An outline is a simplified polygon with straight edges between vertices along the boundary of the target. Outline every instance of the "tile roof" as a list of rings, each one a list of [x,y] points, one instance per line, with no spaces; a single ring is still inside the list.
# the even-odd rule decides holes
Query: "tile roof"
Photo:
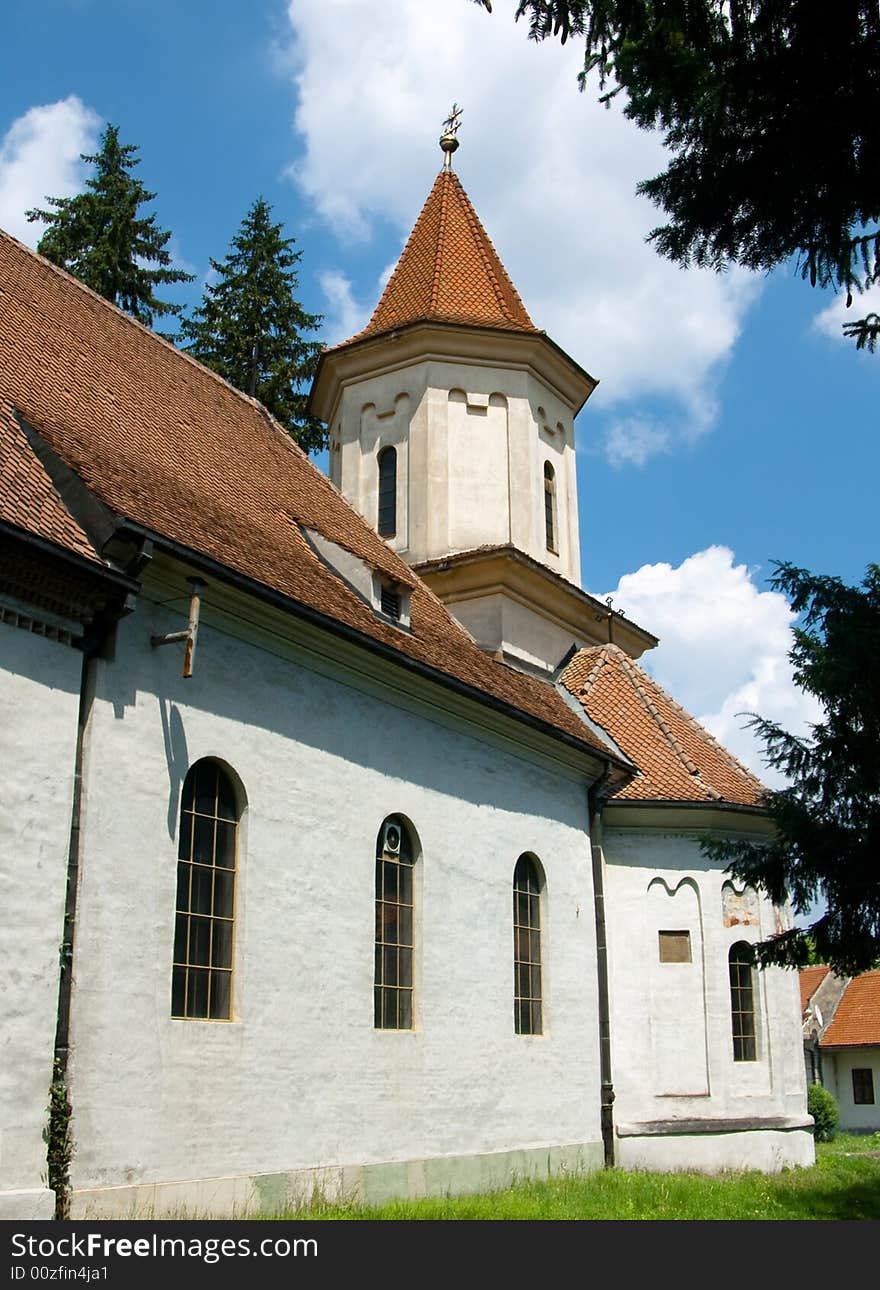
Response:
[[[553,688],[487,657],[419,578],[355,511],[257,401],[245,395],[0,230],[0,404],[15,409],[111,511],[200,554],[398,653],[470,688],[608,756],[608,749]],[[17,522],[68,545],[82,544],[84,535],[61,514],[45,478],[25,456],[7,412],[0,449],[10,481],[3,502]],[[313,551],[301,529],[313,528],[390,578],[411,588],[411,632],[382,621]]]
[[[853,978],[844,991],[831,1022],[821,1036],[820,1045],[824,1047],[880,1045],[880,969]]]
[[[397,265],[367,326],[345,345],[422,320],[537,333],[536,329],[455,173],[444,170],[439,173]]]
[[[32,533],[96,563],[100,562],[86,534],[67,509],[43,466],[34,453],[14,415],[12,405],[0,399],[0,520]]]
[[[800,970],[799,975],[801,1002],[801,1012],[804,1013],[809,1002],[830,970],[827,965],[812,965]]]
[[[611,644],[581,649],[572,659],[561,676],[562,683],[579,700],[589,717],[602,726],[639,769],[639,774],[615,794],[613,800],[703,802],[757,806],[764,785],[729,753],[618,646]]]

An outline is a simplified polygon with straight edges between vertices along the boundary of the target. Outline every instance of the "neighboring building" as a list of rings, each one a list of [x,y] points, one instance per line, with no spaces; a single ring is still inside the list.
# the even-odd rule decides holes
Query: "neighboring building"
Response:
[[[872,971],[853,978],[840,978],[825,966],[806,968],[801,973],[802,1002],[804,1009],[804,1042],[808,1063],[807,1074],[815,1082],[823,1084],[836,1098],[840,1112],[839,1129],[852,1132],[872,1132],[880,1130],[880,971]]]
[[[368,328],[323,357],[311,404],[330,423],[333,486],[260,407],[8,236],[0,234],[0,654],[6,715],[0,848],[7,971],[3,980],[0,1217],[50,1215],[44,1135],[53,1059],[65,1076],[73,1109],[72,1214],[243,1213],[287,1204],[317,1189],[369,1198],[466,1190],[614,1161],[631,1166],[774,1169],[813,1161],[793,973],[753,970],[749,946],[785,924],[784,915],[710,866],[698,846],[707,828],[754,836],[766,831],[757,782],[633,661],[656,639],[580,590],[573,419],[595,382],[531,323],[455,175],[443,171]]]

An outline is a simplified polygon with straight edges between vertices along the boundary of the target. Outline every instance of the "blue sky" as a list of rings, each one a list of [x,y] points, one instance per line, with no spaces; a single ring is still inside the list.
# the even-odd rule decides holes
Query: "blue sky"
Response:
[[[0,225],[34,244],[40,227],[23,223],[22,209],[82,184],[77,152],[91,150],[107,120],[141,150],[140,177],[154,191],[159,224],[173,231],[176,260],[203,279],[210,256],[221,259],[248,205],[262,194],[303,252],[300,295],[307,308],[326,315],[324,338],[333,344],[363,325],[439,168],[438,129],[453,99],[465,108],[456,169],[534,319],[601,383],[577,423],[583,582],[663,638],[647,664],[668,688],[737,752],[761,769],[738,711],[758,709],[796,728],[816,714],[793,689],[786,661],[790,615],[766,585],[773,557],[857,581],[878,553],[877,488],[880,357],[861,354],[839,336],[832,295],[810,290],[788,266],[769,276],[683,272],[659,260],[643,238],[660,216],[632,190],[663,165],[660,143],[577,91],[578,49],[531,45],[512,20],[513,0],[497,0],[493,17],[463,0],[262,0],[249,7],[227,0],[154,0],[149,6],[122,0],[5,0],[3,18],[4,76],[0,85]],[[170,289],[176,301],[198,298],[199,282],[192,291]]]

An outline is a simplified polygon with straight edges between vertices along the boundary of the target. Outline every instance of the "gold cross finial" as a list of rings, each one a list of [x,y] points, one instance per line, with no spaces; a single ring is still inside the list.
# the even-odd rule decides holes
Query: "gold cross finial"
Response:
[[[444,168],[450,171],[452,155],[460,145],[456,136],[461,123],[462,110],[457,103],[453,103],[452,109],[443,123],[443,132],[439,141],[440,146],[445,155]]]

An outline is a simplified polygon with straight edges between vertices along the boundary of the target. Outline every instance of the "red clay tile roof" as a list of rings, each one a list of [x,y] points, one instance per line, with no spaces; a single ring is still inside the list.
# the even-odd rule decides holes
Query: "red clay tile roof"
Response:
[[[484,694],[605,755],[609,750],[551,686],[510,669],[485,655],[402,559],[384,543],[262,407],[0,230],[0,404],[13,407],[109,509],[361,634]],[[300,528],[312,528],[411,590],[411,632],[386,623],[314,554]],[[35,532],[58,531],[66,543],[82,541],[51,509],[46,482],[22,456],[7,420],[1,451],[12,480],[6,505]]]
[[[100,562],[84,531],[67,510],[40,461],[39,462],[13,414],[12,407],[0,400],[0,520],[44,538],[96,563]]]
[[[441,170],[420,214],[399,261],[367,326],[345,344],[416,322],[431,321],[537,333],[537,331],[454,171]]]
[[[800,970],[799,975],[801,1002],[801,1012],[804,1013],[810,1000],[818,989],[830,969],[827,965],[813,965]]]
[[[819,1041],[823,1047],[880,1045],[880,969],[853,978],[843,993],[832,1020]]]
[[[646,801],[716,802],[756,806],[763,787],[758,779],[729,753],[620,648],[613,644],[582,649],[571,659],[560,680],[580,702],[590,718],[603,727],[639,769],[639,774],[615,794],[613,800]]]

